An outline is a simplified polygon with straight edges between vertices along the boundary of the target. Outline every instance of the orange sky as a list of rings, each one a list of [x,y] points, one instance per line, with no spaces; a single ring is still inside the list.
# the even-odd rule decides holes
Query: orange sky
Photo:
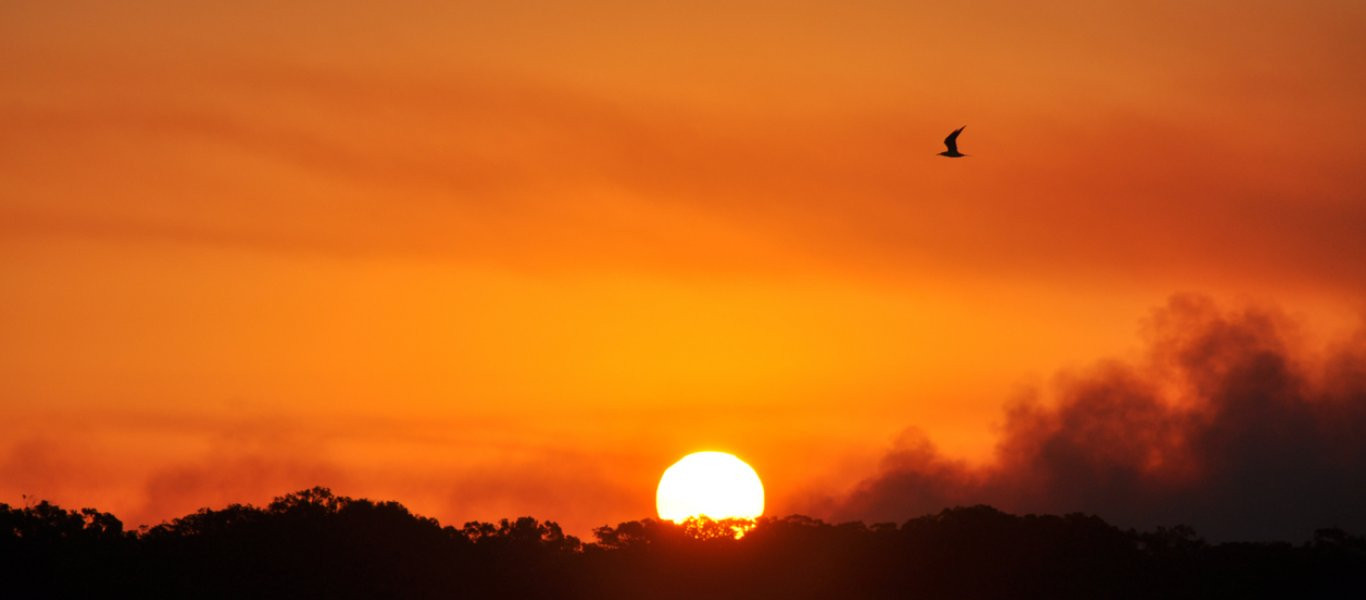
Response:
[[[576,530],[651,514],[657,474],[689,450],[728,449],[753,463],[769,487],[770,512],[793,512],[866,476],[900,430],[917,425],[951,456],[986,458],[1003,402],[1067,368],[1136,351],[1141,320],[1175,291],[1281,306],[1326,340],[1359,320],[1366,279],[1366,7],[1356,1],[1151,2],[651,2],[0,2],[0,469],[0,501],[18,503],[22,494],[99,507],[143,524],[229,501],[259,502],[306,485],[394,500],[449,522],[531,514]],[[938,158],[942,136],[963,123],[963,161]]]

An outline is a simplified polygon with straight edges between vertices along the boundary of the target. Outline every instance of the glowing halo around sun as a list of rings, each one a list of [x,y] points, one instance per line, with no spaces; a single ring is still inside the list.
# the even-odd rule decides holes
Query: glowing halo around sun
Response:
[[[657,511],[661,519],[681,523],[691,518],[704,516],[713,520],[732,519],[755,519],[763,514],[764,506],[764,492],[762,484],[754,469],[738,458],[728,453],[708,451],[689,454],[665,470],[660,480],[656,495]]]

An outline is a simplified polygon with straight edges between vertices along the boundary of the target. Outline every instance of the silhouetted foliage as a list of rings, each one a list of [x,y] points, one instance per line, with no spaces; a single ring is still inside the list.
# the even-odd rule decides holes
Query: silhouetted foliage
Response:
[[[0,504],[0,579],[4,597],[385,598],[1052,598],[1366,597],[1366,538],[1336,529],[1320,529],[1306,543],[1207,543],[1188,527],[1162,528],[1149,532],[1124,531],[1088,514],[1013,516],[986,506],[957,507],[897,524],[829,523],[799,515],[761,519],[739,540],[734,535],[743,522],[700,520],[680,525],[648,519],[597,528],[593,544],[565,534],[557,524],[527,517],[495,523],[471,522],[457,529],[411,513],[399,503],[341,497],[322,487],[281,496],[266,507],[239,505],[197,512],[137,533],[126,532],[116,517],[89,508],[71,512],[45,502],[21,509]]]

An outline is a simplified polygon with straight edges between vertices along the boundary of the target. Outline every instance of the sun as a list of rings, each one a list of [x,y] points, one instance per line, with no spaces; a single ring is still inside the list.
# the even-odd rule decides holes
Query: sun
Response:
[[[656,496],[658,516],[662,519],[681,523],[690,518],[704,516],[714,520],[729,519],[754,519],[762,515],[764,507],[764,491],[758,475],[752,467],[733,455],[722,452],[707,451],[689,454],[665,470],[659,483]]]

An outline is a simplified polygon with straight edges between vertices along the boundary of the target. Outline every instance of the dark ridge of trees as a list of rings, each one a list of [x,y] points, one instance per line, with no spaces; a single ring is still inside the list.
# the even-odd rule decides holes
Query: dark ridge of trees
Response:
[[[1122,530],[1088,514],[1012,516],[987,506],[957,507],[897,524],[829,523],[799,515],[762,519],[740,539],[734,537],[738,522],[701,520],[684,526],[647,519],[598,528],[590,544],[565,534],[556,523],[526,517],[494,523],[470,522],[457,529],[411,513],[400,504],[339,496],[322,487],[281,496],[265,507],[239,505],[203,510],[139,532],[125,531],[117,517],[93,509],[67,510],[45,502],[22,509],[0,504],[0,598],[122,597],[227,598],[1206,598],[1219,597],[1366,598],[1366,538],[1329,528],[1303,543],[1209,543],[1184,526],[1145,532]]]

